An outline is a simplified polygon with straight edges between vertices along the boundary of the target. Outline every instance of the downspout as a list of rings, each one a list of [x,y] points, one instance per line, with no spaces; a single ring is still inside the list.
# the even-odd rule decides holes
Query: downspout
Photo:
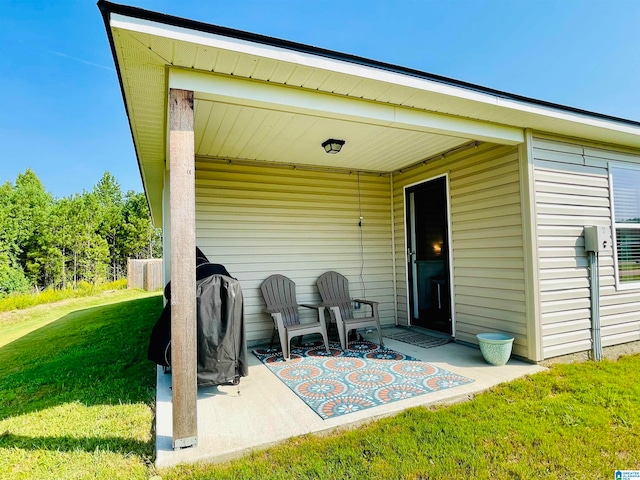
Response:
[[[602,360],[602,349],[600,325],[599,270],[599,257],[597,252],[588,251],[589,266],[591,311],[591,327],[592,349],[593,360],[598,361]]]
[[[398,326],[398,313],[396,276],[397,272],[396,261],[396,246],[395,223],[395,217],[394,212],[395,208],[394,203],[394,192],[393,171],[390,174],[390,194],[391,216],[391,229],[392,251],[392,272],[393,276],[392,280],[393,290],[393,298],[395,326]]]
[[[599,226],[584,226],[584,238],[585,250],[588,254],[590,285],[591,315],[591,329],[592,351],[593,360],[600,361],[603,354],[602,347],[600,319],[600,300],[599,277],[599,252],[606,251],[611,243],[611,233],[607,227]]]

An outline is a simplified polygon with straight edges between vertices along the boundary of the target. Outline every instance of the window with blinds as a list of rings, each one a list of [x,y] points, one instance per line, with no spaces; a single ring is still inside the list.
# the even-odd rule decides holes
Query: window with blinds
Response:
[[[612,178],[616,249],[617,269],[618,280],[622,284],[628,284],[632,282],[640,283],[640,167],[623,166],[610,164],[610,173]]]

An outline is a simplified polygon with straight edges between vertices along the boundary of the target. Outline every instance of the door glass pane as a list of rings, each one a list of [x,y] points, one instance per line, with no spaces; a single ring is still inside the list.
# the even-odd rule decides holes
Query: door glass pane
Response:
[[[451,335],[451,311],[449,286],[448,229],[446,178],[442,177],[414,187],[408,195],[409,207],[412,211],[409,216],[410,226],[410,239],[409,250],[416,254],[410,256],[411,266],[411,308],[413,315],[412,324]]]

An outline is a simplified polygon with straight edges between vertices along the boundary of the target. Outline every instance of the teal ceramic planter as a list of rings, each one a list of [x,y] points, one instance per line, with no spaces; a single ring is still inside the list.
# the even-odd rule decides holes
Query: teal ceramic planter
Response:
[[[484,358],[489,364],[498,366],[505,365],[511,356],[512,346],[514,339],[512,336],[500,333],[482,333],[476,335],[478,339],[481,352]]]

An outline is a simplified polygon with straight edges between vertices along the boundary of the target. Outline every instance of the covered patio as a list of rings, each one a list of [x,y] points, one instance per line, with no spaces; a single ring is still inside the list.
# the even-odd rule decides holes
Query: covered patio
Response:
[[[636,161],[626,150],[638,147],[638,124],[372,60],[99,0],[115,62],[147,199],[155,225],[164,228],[164,283],[172,281],[172,376],[160,375],[158,397],[158,465],[201,459],[221,460],[298,435],[352,425],[415,405],[452,401],[542,368],[514,361],[503,367],[489,367],[473,347],[478,333],[501,332],[514,337],[513,355],[534,363],[559,355],[589,348],[589,294],[582,226],[609,222],[607,160]],[[271,337],[273,325],[260,294],[260,284],[273,273],[290,277],[298,286],[298,303],[319,304],[316,280],[326,271],[337,271],[349,279],[352,297],[378,301],[382,327],[422,327],[442,333],[456,343],[426,350],[389,340],[388,347],[475,380],[471,383],[327,420],[321,420],[254,357],[238,397],[234,387],[198,391],[196,383],[195,245],[214,263],[223,264],[242,286],[246,336],[250,349]],[[635,325],[623,316],[637,307],[632,295],[616,292],[611,301],[629,304],[616,311],[625,333]],[[323,145],[330,139],[344,144],[340,154],[328,154]],[[588,139],[588,147],[564,144],[557,139]],[[613,289],[613,256],[607,256],[609,281],[604,287]],[[620,145],[626,153],[606,153],[600,146]],[[592,205],[602,205],[598,218],[592,218]]]
[[[321,434],[354,427],[379,418],[396,414],[408,408],[453,403],[470,399],[475,395],[498,384],[545,370],[542,366],[530,364],[513,359],[503,366],[491,366],[485,362],[479,350],[474,347],[453,343],[427,349],[385,337],[385,346],[401,353],[409,355],[435,366],[472,379],[472,383],[425,394],[324,420],[319,416],[252,354],[249,355],[249,376],[243,378],[239,386],[223,386],[200,389],[198,393],[198,446],[185,449],[172,450],[172,428],[171,377],[158,368],[158,381],[156,423],[156,466],[163,467],[200,461],[222,462],[275,445],[289,438],[307,434]],[[383,329],[383,335],[407,331],[405,328],[392,327]],[[376,333],[363,334],[368,340],[377,341]]]

